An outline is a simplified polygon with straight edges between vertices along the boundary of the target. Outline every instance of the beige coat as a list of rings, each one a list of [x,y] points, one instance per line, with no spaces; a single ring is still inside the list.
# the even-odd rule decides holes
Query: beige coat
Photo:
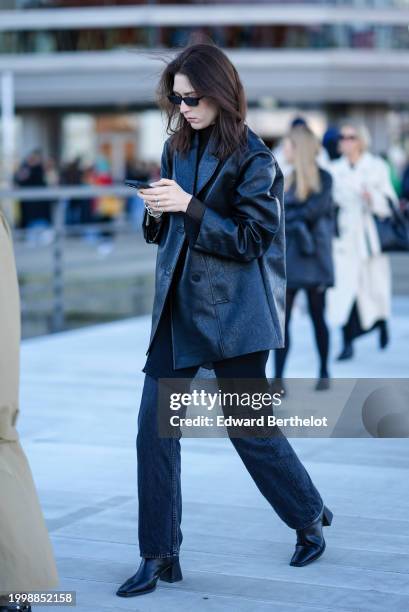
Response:
[[[58,585],[57,571],[49,538],[42,514],[29,465],[20,444],[15,426],[19,410],[19,365],[20,313],[18,287],[10,231],[0,209],[0,595],[16,592],[51,589]]]
[[[381,253],[378,235],[372,213],[364,202],[361,195],[364,188],[371,194],[374,212],[383,218],[391,214],[387,198],[396,202],[396,197],[389,176],[387,165],[383,160],[369,153],[364,153],[353,169],[344,157],[332,163],[330,170],[333,177],[333,193],[335,202],[340,208],[338,218],[340,237],[333,241],[335,274],[335,286],[328,291],[328,318],[333,325],[344,325],[347,321],[354,302],[356,301],[362,327],[367,330],[379,319],[388,319],[390,315],[391,301],[391,276],[388,256]]]

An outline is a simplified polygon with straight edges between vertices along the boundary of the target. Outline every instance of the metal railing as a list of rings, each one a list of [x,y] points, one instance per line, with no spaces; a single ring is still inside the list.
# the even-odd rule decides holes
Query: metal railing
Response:
[[[91,200],[104,196],[114,196],[126,199],[130,197],[135,198],[136,193],[134,189],[117,185],[100,187],[96,186],[78,185],[80,186],[66,186],[0,189],[0,202],[25,202],[48,201],[51,205],[51,226],[52,238],[51,242],[52,254],[51,286],[52,300],[50,305],[51,315],[50,332],[57,332],[65,329],[65,312],[64,279],[65,266],[64,259],[64,244],[67,237],[77,237],[93,231],[97,232],[112,231],[116,234],[135,232],[130,222],[120,216],[112,222],[98,222],[71,224],[66,224],[66,214],[70,202],[77,200]],[[13,229],[16,240],[24,237],[29,230]]]

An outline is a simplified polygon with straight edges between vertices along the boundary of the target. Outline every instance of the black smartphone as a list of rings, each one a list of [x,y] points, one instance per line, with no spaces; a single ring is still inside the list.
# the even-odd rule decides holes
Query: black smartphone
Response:
[[[128,186],[138,189],[146,189],[151,188],[151,186],[148,182],[144,181],[134,180],[125,180],[125,184]]]

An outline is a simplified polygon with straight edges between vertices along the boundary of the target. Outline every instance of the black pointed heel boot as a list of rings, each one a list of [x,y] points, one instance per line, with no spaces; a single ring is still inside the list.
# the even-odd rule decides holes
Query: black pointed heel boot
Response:
[[[164,558],[143,558],[137,572],[120,586],[116,593],[117,596],[124,597],[131,597],[146,594],[155,590],[158,579],[171,583],[179,581],[183,579],[180,565],[178,557],[168,557]]]
[[[289,565],[299,567],[304,566],[318,559],[323,553],[326,546],[322,531],[322,527],[331,525],[333,516],[333,513],[324,505],[322,512],[316,520],[307,527],[303,529],[296,530],[297,536],[296,550]]]
[[[354,355],[354,351],[353,346],[351,342],[346,342],[343,347],[343,348],[341,352],[337,357],[337,361],[343,361],[347,360],[352,359]]]

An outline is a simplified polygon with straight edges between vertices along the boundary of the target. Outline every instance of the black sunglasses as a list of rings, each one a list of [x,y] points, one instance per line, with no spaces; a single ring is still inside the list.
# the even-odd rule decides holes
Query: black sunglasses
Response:
[[[340,140],[349,140],[353,141],[358,139],[358,136],[354,135],[345,135],[341,134],[340,136]]]
[[[184,97],[177,95],[172,94],[174,95],[168,95],[167,97],[168,99],[172,104],[179,105],[181,104],[183,100],[187,106],[193,107],[198,106],[199,102],[204,96],[194,97]]]

